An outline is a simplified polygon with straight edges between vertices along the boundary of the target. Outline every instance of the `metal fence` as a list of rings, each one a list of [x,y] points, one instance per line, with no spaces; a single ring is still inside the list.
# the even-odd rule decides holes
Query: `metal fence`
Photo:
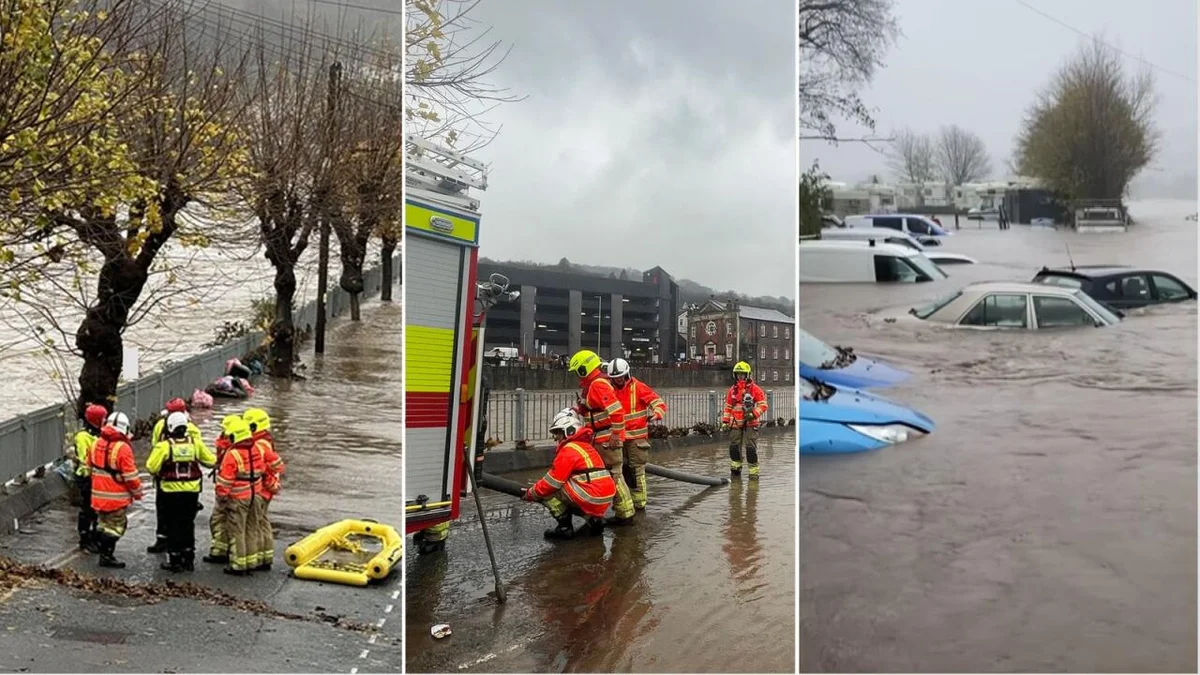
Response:
[[[265,337],[261,331],[255,331],[223,345],[178,361],[167,361],[159,366],[160,370],[123,384],[117,390],[118,408],[134,419],[146,419],[159,412],[165,401],[173,397],[189,398],[194,389],[204,387],[223,374],[228,359],[241,357],[257,348]],[[40,409],[0,423],[0,484],[11,478],[18,478],[61,457],[70,438],[78,428],[74,403],[66,402]],[[335,317],[345,313],[350,307],[350,295],[335,284],[326,294],[328,316]],[[379,294],[382,285],[382,268],[376,267],[364,272],[363,299]],[[297,330],[316,323],[317,303],[315,298],[295,311],[294,319]],[[394,257],[393,270],[400,271],[400,255]],[[394,284],[400,279],[397,273],[393,279]]]
[[[488,424],[487,435],[506,443],[521,441],[539,441],[551,439],[548,428],[554,414],[566,407],[575,406],[577,394],[573,392],[552,392],[517,390],[492,392],[488,402]],[[698,423],[719,424],[724,404],[725,391],[686,391],[660,392],[668,408],[663,424],[670,428],[691,427]],[[795,388],[765,390],[768,404],[767,418],[791,420],[797,417]]]

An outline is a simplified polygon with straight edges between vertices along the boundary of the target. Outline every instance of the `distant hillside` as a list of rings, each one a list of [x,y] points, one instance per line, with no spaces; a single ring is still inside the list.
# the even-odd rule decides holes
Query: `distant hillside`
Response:
[[[792,299],[784,296],[750,296],[734,291],[715,291],[710,287],[688,279],[675,279],[680,289],[680,303],[701,303],[711,298],[723,300],[734,299],[743,304],[759,307],[775,309],[789,316],[794,316],[794,303]],[[495,265],[531,269],[554,269],[563,271],[617,279],[638,280],[642,278],[643,271],[637,269],[572,263],[564,257],[556,264],[540,263],[526,260],[514,261],[497,261],[482,257],[479,261]]]

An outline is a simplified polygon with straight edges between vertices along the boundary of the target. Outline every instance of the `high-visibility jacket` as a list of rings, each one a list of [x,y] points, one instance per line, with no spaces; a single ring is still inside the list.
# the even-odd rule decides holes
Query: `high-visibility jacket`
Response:
[[[142,498],[142,487],[132,448],[127,437],[109,425],[101,430],[100,437],[93,446],[89,455],[92,484],[91,500],[93,509],[98,512],[112,512],[129,506],[134,500]]]
[[[167,439],[165,431],[166,418],[160,418],[154,425],[151,436],[151,443],[154,444]],[[201,430],[196,425],[189,421],[187,425],[187,438],[201,445],[204,445]]]
[[[73,440],[74,446],[75,469],[74,474],[78,477],[85,478],[91,475],[90,464],[90,452],[98,437],[92,428],[86,427],[76,433]]]
[[[615,389],[623,410],[624,432],[624,440],[642,440],[648,438],[648,423],[654,419],[662,419],[665,415],[667,408],[665,403],[650,386],[630,375],[624,387]]]
[[[624,441],[624,418],[623,409],[611,381],[597,368],[592,374],[580,380],[581,388],[580,400],[576,407],[594,434],[593,443],[602,444],[611,441],[617,445]]]
[[[268,502],[280,492],[282,487],[281,476],[284,470],[284,464],[275,450],[273,437],[269,431],[260,431],[254,433],[252,437],[256,447],[263,445],[260,449],[266,458],[272,455],[277,459],[274,464],[268,462],[263,480],[264,491],[262,495]]]
[[[752,428],[758,427],[767,410],[767,404],[764,391],[750,379],[736,382],[728,391],[722,417],[722,423],[736,427],[748,426]],[[745,413],[743,401],[745,393],[750,393],[754,403],[752,410],[754,416],[748,424],[744,424]]]
[[[186,438],[181,440],[169,439],[161,441],[154,446],[147,461],[146,467],[149,473],[159,479],[159,488],[164,492],[200,492],[203,473],[202,466],[213,467],[217,457],[202,443],[197,443],[194,439]]]
[[[247,440],[233,445],[225,452],[216,479],[215,491],[218,498],[229,498],[239,501],[250,500],[254,495],[262,496],[264,492],[263,482],[268,466],[279,466],[282,472],[282,463],[275,451],[257,443],[252,438]]]
[[[616,485],[591,441],[593,434],[586,426],[573,436],[566,438],[558,444],[556,456],[548,472],[529,489],[536,496],[544,498],[562,489],[576,506],[588,516],[603,517],[616,492]]]

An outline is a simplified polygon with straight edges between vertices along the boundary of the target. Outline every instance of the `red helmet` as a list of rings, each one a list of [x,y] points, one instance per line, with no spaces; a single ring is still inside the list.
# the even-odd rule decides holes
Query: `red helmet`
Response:
[[[169,412],[186,412],[187,408],[186,402],[183,399],[176,397],[167,402],[166,409]]]
[[[85,409],[84,416],[85,421],[93,427],[100,428],[104,426],[106,418],[108,414],[107,410],[103,406],[96,404],[91,404]]]

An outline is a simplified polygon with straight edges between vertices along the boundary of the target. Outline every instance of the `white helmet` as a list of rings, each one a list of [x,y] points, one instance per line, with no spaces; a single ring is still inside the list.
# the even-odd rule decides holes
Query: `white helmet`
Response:
[[[630,365],[624,358],[616,358],[607,363],[606,373],[610,377],[615,378],[628,377],[630,374]]]
[[[173,412],[168,415],[166,419],[166,427],[169,432],[174,432],[178,429],[182,428],[186,428],[189,420],[186,413],[178,412]]]
[[[560,431],[566,436],[572,436],[584,427],[584,421],[574,409],[570,408],[565,408],[556,414],[549,428],[550,432]]]
[[[129,418],[123,412],[113,412],[108,417],[105,424],[114,428],[123,435],[128,435],[130,426]]]

